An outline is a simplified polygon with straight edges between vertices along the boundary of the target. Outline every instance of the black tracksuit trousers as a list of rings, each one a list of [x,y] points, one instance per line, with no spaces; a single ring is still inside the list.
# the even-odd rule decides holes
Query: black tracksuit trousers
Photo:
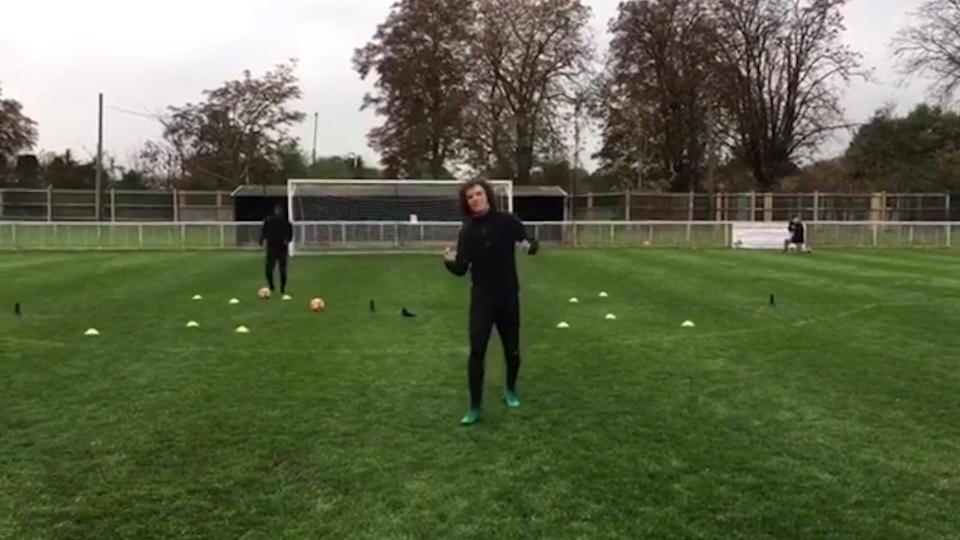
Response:
[[[274,281],[274,268],[279,267],[280,278],[281,282],[281,293],[286,293],[287,277],[287,270],[288,252],[286,246],[268,246],[266,253],[266,262],[265,273],[268,285],[271,290],[275,290]]]
[[[471,406],[477,408],[481,407],[485,369],[485,356],[492,329],[496,325],[502,344],[507,367],[507,391],[515,392],[520,365],[519,342],[520,317],[519,296],[518,291],[512,290],[489,292],[474,289],[472,293],[469,318],[470,353],[468,364],[468,372]]]

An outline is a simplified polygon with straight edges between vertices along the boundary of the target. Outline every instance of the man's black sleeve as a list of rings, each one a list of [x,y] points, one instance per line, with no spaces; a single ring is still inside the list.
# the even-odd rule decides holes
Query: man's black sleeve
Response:
[[[294,229],[292,224],[289,220],[285,220],[285,235],[284,237],[287,243],[292,242],[293,238]]]
[[[464,233],[462,227],[458,236],[458,240],[456,250],[456,260],[451,262],[445,259],[444,262],[447,269],[453,274],[457,276],[461,276],[465,275],[469,267],[469,260],[466,253],[467,247],[464,241]]]
[[[527,234],[525,227],[521,220],[516,217],[511,215],[511,231],[514,242],[520,242],[527,241],[530,245],[528,252],[531,255],[535,255],[539,248],[539,241],[535,238],[530,238]]]
[[[509,229],[511,233],[511,239],[515,242],[521,242],[529,239],[528,238],[524,225],[520,219],[513,215],[509,215],[510,223]]]

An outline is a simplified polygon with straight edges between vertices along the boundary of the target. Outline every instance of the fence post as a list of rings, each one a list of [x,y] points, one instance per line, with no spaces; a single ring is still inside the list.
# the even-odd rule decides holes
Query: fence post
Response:
[[[12,227],[11,229],[12,241],[14,249],[18,249],[19,247],[17,239],[17,223],[13,222],[11,226]]]
[[[139,249],[143,249],[144,245],[143,236],[143,226],[142,224],[138,224],[138,239]]]
[[[221,249],[225,248],[225,225],[221,224],[219,225],[220,235],[220,247]]]
[[[48,185],[47,192],[46,202],[47,210],[47,220],[48,222],[52,221],[53,215],[52,209],[53,207],[52,201],[53,195],[53,189],[52,185]]]
[[[951,196],[948,191],[945,195],[945,220],[949,222],[952,218],[951,211]]]
[[[952,231],[952,225],[950,221],[947,221],[945,225],[946,227],[945,235],[946,247],[951,249],[952,245],[952,237],[951,239]]]
[[[813,210],[813,214],[814,212],[813,221],[815,222],[819,220],[819,191],[814,191]]]
[[[877,217],[871,219],[878,221],[888,221],[889,219],[887,208],[888,206],[888,196],[886,191],[880,192],[877,210]]]
[[[172,198],[173,206],[173,221],[178,223],[179,219],[179,209],[178,190],[174,187],[172,194],[173,200]]]
[[[626,190],[625,197],[625,220],[629,222],[631,218],[632,196],[630,188]]]
[[[750,194],[750,221],[756,221],[756,192],[752,191]]]
[[[873,247],[878,247],[878,226],[876,222],[874,222],[873,225],[872,229],[873,243]]]
[[[110,194],[111,222],[116,222],[116,199],[115,188],[111,187]]]
[[[186,225],[184,224],[180,224],[180,246],[181,250],[186,249],[186,242],[185,235]]]

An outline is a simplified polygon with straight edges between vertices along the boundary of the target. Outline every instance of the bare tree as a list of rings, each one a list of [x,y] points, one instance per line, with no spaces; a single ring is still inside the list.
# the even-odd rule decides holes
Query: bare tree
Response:
[[[860,56],[842,43],[841,34],[844,29],[842,9],[847,0],[711,0],[717,30],[718,80],[723,81],[720,93],[726,114],[731,123],[730,142],[736,154],[751,169],[759,187],[769,189],[780,178],[796,170],[798,159],[816,146],[837,129],[842,128],[841,86],[860,74]]]
[[[635,185],[641,180],[665,183],[673,191],[693,190],[700,186],[706,166],[710,113],[717,105],[713,25],[703,0],[631,0],[621,2],[618,15],[611,23],[612,40],[599,113],[603,122],[604,145],[599,155],[608,172],[618,177],[622,185]]]
[[[36,122],[23,114],[21,103],[13,99],[0,99],[0,171],[14,161],[18,153],[33,146],[37,138]],[[2,97],[2,88],[0,88],[0,97]]]
[[[900,72],[905,76],[929,76],[932,80],[930,91],[940,99],[951,99],[960,87],[960,0],[928,0],[911,14],[912,21],[898,32],[891,43],[894,57],[898,60]]]
[[[188,173],[185,168],[183,156],[176,146],[165,140],[159,141],[149,141],[132,157],[133,169],[143,174],[145,184],[151,188],[164,190],[187,186],[183,182],[187,179]]]
[[[504,124],[510,128],[515,179],[520,184],[528,183],[538,149],[554,149],[561,140],[563,129],[563,109],[571,107],[590,72],[593,48],[588,29],[590,9],[577,0],[478,0],[477,35],[474,48],[477,67],[475,78],[492,83],[483,104],[497,116],[495,127],[501,134]]]
[[[515,146],[515,133],[512,127],[511,114],[499,83],[493,79],[483,77],[479,69],[470,73],[470,86],[475,92],[464,112],[464,130],[460,143],[462,159],[472,168],[482,174],[492,178],[514,178],[516,168],[514,150]]]
[[[175,155],[193,186],[228,188],[244,182],[259,181],[270,176],[277,167],[277,161],[282,149],[295,142],[289,134],[289,127],[303,120],[304,113],[288,109],[288,103],[302,96],[294,72],[295,62],[279,65],[259,78],[255,78],[246,70],[241,80],[229,81],[219,88],[205,91],[205,100],[199,103],[169,108],[170,117],[161,119],[164,127],[163,138],[168,147],[157,146],[146,150],[156,151],[154,156],[146,155],[145,159],[158,158],[167,168],[172,164],[170,153]]]
[[[465,110],[470,101],[472,93],[467,86],[467,76],[471,67],[468,60],[473,19],[473,0],[402,0],[396,4],[384,23],[379,26],[372,40],[364,47],[357,50],[354,57],[355,68],[364,79],[375,73],[376,93],[365,96],[363,108],[370,107],[386,119],[383,124],[371,130],[368,137],[373,147],[380,152],[388,175],[411,177],[428,176],[434,178],[448,177],[447,162],[456,156],[463,125]]]

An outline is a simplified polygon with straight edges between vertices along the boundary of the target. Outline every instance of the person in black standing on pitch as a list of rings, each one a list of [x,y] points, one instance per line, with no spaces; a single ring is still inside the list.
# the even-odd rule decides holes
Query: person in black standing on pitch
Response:
[[[459,200],[464,222],[460,231],[456,250],[446,249],[444,256],[445,265],[450,272],[458,276],[471,272],[472,286],[469,319],[470,353],[468,363],[468,375],[470,394],[470,409],[460,422],[464,425],[472,425],[479,420],[482,401],[486,350],[492,329],[495,324],[503,346],[507,367],[507,377],[504,401],[509,408],[519,408],[520,402],[516,386],[520,366],[519,341],[520,314],[519,297],[519,285],[516,268],[515,247],[519,242],[531,256],[539,250],[537,241],[528,237],[520,220],[510,214],[498,211],[491,185],[482,179],[466,182],[460,189]]]
[[[260,246],[266,245],[266,261],[265,274],[271,292],[275,290],[274,279],[274,268],[279,266],[281,285],[281,294],[286,294],[287,278],[287,265],[289,244],[293,238],[293,226],[286,217],[282,206],[276,205],[273,213],[264,220],[261,231]]]

